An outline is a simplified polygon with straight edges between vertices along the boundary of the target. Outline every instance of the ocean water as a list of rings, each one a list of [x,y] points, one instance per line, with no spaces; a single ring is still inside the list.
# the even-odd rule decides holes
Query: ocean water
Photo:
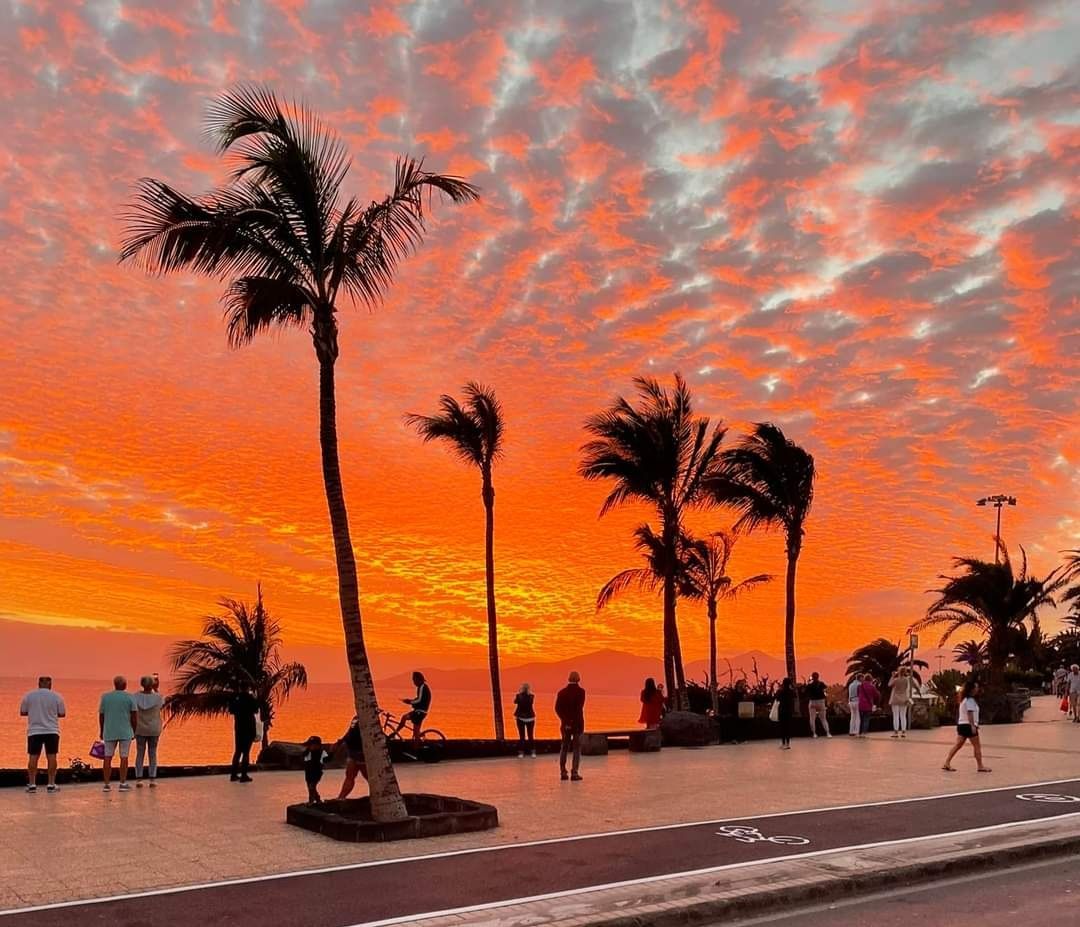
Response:
[[[348,684],[316,683],[293,695],[279,711],[270,739],[302,741],[312,734],[334,740],[344,731],[353,714],[351,689]],[[232,750],[231,718],[169,723],[159,744],[159,761],[162,765],[221,763],[230,761]],[[61,723],[60,766],[66,766],[72,756],[87,759],[90,745],[97,737],[97,710],[100,694],[112,688],[110,680],[55,680],[54,689],[64,697],[68,715]],[[435,690],[427,726],[440,729],[448,738],[493,737],[490,692]],[[18,713],[21,696],[36,685],[36,679],[0,677],[0,767],[12,768],[25,766],[26,722]],[[587,726],[599,729],[636,727],[640,707],[635,693],[627,696],[589,695],[586,708]],[[551,738],[558,736],[553,707],[555,693],[536,692],[537,737]],[[405,707],[399,700],[412,692],[394,693],[380,690],[380,702],[396,715]],[[517,736],[512,717],[512,693],[505,695],[507,736]],[[169,691],[163,679],[162,693]]]

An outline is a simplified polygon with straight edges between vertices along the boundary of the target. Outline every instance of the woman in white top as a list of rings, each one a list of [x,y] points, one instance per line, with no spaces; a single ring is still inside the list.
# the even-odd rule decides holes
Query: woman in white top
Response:
[[[959,698],[959,704],[957,730],[957,741],[951,749],[942,768],[952,773],[955,769],[950,762],[968,739],[973,746],[978,772],[991,772],[990,768],[984,767],[979,734],[979,707],[975,697],[979,692],[979,682],[970,678],[965,684]]]

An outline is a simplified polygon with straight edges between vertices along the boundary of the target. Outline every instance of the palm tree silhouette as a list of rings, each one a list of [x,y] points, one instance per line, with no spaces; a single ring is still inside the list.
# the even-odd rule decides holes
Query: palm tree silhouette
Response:
[[[758,574],[735,584],[727,574],[728,564],[733,551],[735,536],[729,532],[717,531],[703,538],[689,540],[686,545],[680,590],[683,597],[706,602],[709,625],[710,656],[709,661],[709,687],[714,715],[718,714],[717,657],[716,625],[718,614],[718,601],[733,600],[757,586],[770,581],[773,577],[768,574]]]
[[[917,684],[921,684],[921,677],[916,668],[928,668],[928,662],[921,660],[911,660],[911,649],[901,649],[899,642],[895,643],[885,638],[879,638],[854,651],[848,659],[847,673],[850,681],[857,674],[870,674],[876,682],[880,691],[883,695],[887,694],[889,682],[902,667],[913,666],[912,676]]]
[[[142,179],[126,215],[120,261],[136,261],[149,272],[162,274],[183,269],[228,282],[223,299],[230,342],[235,348],[276,327],[300,327],[310,332],[319,366],[319,399],[322,472],[333,535],[343,628],[357,713],[368,768],[372,814],[379,821],[404,819],[406,813],[378,717],[378,708],[363,635],[356,564],[350,535],[339,461],[336,423],[335,364],[339,354],[338,296],[375,307],[392,282],[399,263],[419,247],[425,232],[425,199],[437,191],[456,203],[477,199],[477,189],[459,178],[426,172],[422,162],[407,157],[396,162],[394,187],[387,196],[366,206],[354,197],[343,202],[342,186],[351,164],[345,145],[317,116],[299,104],[283,105],[269,89],[247,85],[226,92],[211,105],[206,126],[220,154],[229,156],[232,170],[226,185],[194,198],[157,179]]]
[[[477,467],[482,478],[482,499],[485,509],[485,554],[489,665],[491,680],[495,735],[500,742],[505,737],[500,678],[494,572],[494,502],[493,469],[495,461],[501,455],[504,427],[502,408],[492,389],[470,381],[464,386],[465,400],[464,405],[445,393],[439,400],[440,412],[433,416],[410,414],[406,416],[406,423],[414,428],[425,442],[435,440],[444,441],[458,458]]]
[[[178,641],[171,650],[170,659],[174,672],[174,692],[164,699],[168,718],[214,717],[228,714],[230,700],[241,691],[251,691],[257,701],[264,724],[262,744],[266,747],[278,706],[287,699],[293,690],[306,688],[308,681],[305,667],[299,662],[281,663],[279,656],[281,626],[265,607],[260,586],[254,607],[230,598],[219,599],[224,614],[205,617],[201,639]]]
[[[626,569],[615,575],[603,586],[598,594],[596,605],[597,611],[602,610],[618,595],[632,587],[637,587],[640,591],[658,592],[664,588],[664,571],[667,560],[663,537],[655,532],[649,524],[642,524],[633,529],[634,546],[642,555],[646,563],[645,567]],[[680,534],[676,541],[676,586],[681,588],[685,564],[683,558],[689,539],[685,534]]]
[[[797,679],[794,636],[796,612],[796,570],[805,532],[805,523],[812,505],[815,474],[814,459],[808,452],[786,437],[779,427],[770,423],[757,423],[750,434],[722,454],[722,473],[708,482],[709,491],[717,502],[732,508],[740,515],[732,527],[734,531],[779,528],[784,530],[786,539],[787,570],[786,574],[785,657],[787,675],[793,680]]]
[[[1069,603],[1070,611],[1066,620],[1080,626],[1080,549],[1066,551],[1062,574],[1069,587],[1061,596],[1061,605]]]
[[[719,474],[719,451],[726,429],[718,424],[710,430],[708,418],[694,416],[690,389],[677,372],[670,392],[652,378],[640,377],[633,379],[639,396],[636,405],[618,396],[612,406],[588,419],[585,428],[594,437],[582,447],[583,458],[578,471],[587,480],[611,479],[614,485],[601,507],[601,517],[613,508],[629,501],[644,502],[654,508],[660,525],[660,555],[659,572],[663,579],[664,678],[674,705],[681,708],[685,700],[685,677],[676,617],[679,536],[683,529],[683,518],[688,510],[712,504],[704,488],[706,481]]]
[[[953,634],[962,629],[971,629],[986,636],[990,683],[999,687],[1004,679],[1005,666],[1010,653],[1021,650],[1027,645],[1029,636],[1025,622],[1036,619],[1039,608],[1055,604],[1054,594],[1067,583],[1067,570],[1061,565],[1041,580],[1029,573],[1026,552],[1021,545],[1020,572],[1015,572],[1006,545],[998,541],[999,562],[993,563],[975,558],[954,558],[954,565],[963,572],[955,576],[941,576],[946,585],[934,591],[939,596],[929,608],[925,617],[912,625],[910,631],[944,627],[939,646],[943,646]]]
[[[953,649],[953,657],[956,662],[968,664],[973,669],[977,669],[985,663],[987,658],[986,641],[967,640],[956,645]]]

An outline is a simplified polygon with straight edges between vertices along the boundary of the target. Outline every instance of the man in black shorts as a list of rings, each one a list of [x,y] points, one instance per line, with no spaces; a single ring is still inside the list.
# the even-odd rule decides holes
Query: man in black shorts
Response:
[[[56,784],[57,760],[60,732],[59,719],[66,716],[66,707],[60,695],[52,690],[52,679],[47,675],[38,678],[38,688],[29,692],[23,697],[20,707],[20,715],[28,720],[27,732],[28,776],[27,792],[34,793],[37,789],[38,762],[43,749],[46,755],[48,776],[47,792],[53,793],[59,790]]]

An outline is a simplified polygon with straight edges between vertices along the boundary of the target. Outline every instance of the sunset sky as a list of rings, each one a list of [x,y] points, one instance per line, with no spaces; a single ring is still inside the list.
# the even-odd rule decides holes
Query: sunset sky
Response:
[[[882,634],[896,636],[924,611],[953,554],[993,555],[993,511],[975,507],[978,496],[1007,491],[1020,499],[1005,515],[1006,542],[1025,545],[1038,573],[1055,566],[1060,549],[1080,546],[1080,58],[1080,4],[1013,0],[710,2],[231,0],[155,3],[111,0],[10,0],[0,6],[0,637],[38,665],[55,647],[71,658],[110,629],[167,639],[192,633],[220,595],[251,597],[259,580],[292,646],[337,648],[342,636],[318,452],[316,365],[310,337],[290,330],[236,352],[227,348],[217,284],[185,276],[156,280],[116,263],[120,214],[137,178],[150,174],[199,193],[224,176],[200,129],[208,99],[237,81],[258,80],[310,104],[341,132],[355,155],[347,192],[375,199],[392,183],[394,156],[410,152],[483,188],[480,204],[438,208],[428,239],[380,310],[343,309],[338,428],[369,643],[376,654],[453,667],[484,660],[483,519],[478,475],[405,429],[402,419],[475,378],[495,388],[505,404],[508,446],[496,474],[496,564],[504,660],[556,659],[604,647],[658,654],[660,600],[632,594],[597,616],[595,592],[616,571],[636,564],[628,532],[649,513],[639,508],[596,519],[606,488],[576,476],[584,419],[643,374],[687,376],[702,412],[740,432],[750,421],[773,420],[816,455],[819,477],[800,570],[797,644],[803,653],[846,651]],[[723,612],[720,652],[782,649],[782,581]],[[783,570],[783,539],[768,534],[739,541],[732,575]],[[680,606],[687,660],[705,656],[706,622],[698,605]],[[723,511],[695,518],[699,528],[731,523]]]

